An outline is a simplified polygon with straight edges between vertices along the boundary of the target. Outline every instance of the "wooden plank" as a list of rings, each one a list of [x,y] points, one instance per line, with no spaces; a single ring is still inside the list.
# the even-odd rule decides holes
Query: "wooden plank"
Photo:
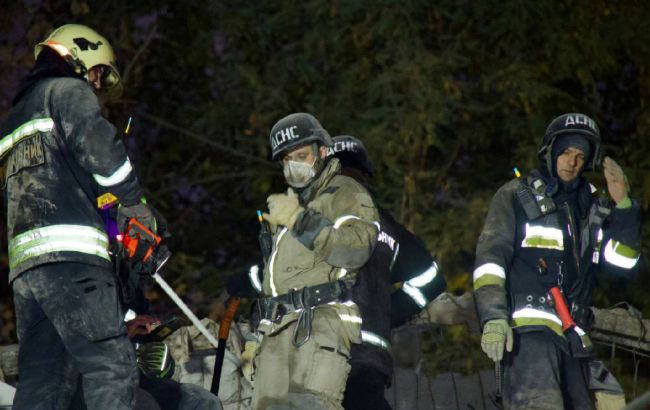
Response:
[[[435,410],[434,404],[434,400],[433,395],[431,390],[429,378],[421,371],[418,375],[416,372],[417,380],[417,410]]]
[[[397,393],[395,397],[394,410],[413,410],[417,408],[417,397],[418,393],[417,386],[417,377],[414,370],[411,368],[403,368],[395,367],[394,370],[395,377],[394,378],[394,389]]]
[[[4,376],[14,377],[18,375],[18,344],[11,344],[13,345],[0,346],[0,367],[1,371]]]
[[[455,385],[457,394],[458,404],[460,409],[477,409],[475,410],[483,409],[484,404],[482,390],[480,380],[477,373],[467,376],[460,375],[455,377]]]
[[[495,382],[495,375],[493,370],[483,370],[479,372],[479,378],[481,385],[482,389],[483,401],[485,410],[501,410],[494,402],[496,389]]]
[[[455,377],[458,374],[455,375],[451,373],[440,373],[430,381],[430,385],[433,398],[434,410],[459,410],[456,394]]]

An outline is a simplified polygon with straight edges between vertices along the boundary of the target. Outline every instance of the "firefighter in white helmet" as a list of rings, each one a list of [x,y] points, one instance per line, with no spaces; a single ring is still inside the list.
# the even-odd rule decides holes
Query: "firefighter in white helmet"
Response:
[[[5,170],[4,190],[6,203],[9,264],[9,280],[13,287],[19,343],[19,380],[13,409],[38,409],[63,408],[69,397],[61,391],[70,384],[61,370],[70,358],[82,375],[85,400],[89,408],[132,409],[137,375],[133,348],[126,336],[122,310],[108,250],[109,240],[102,218],[96,207],[96,198],[104,192],[114,193],[121,205],[117,216],[121,222],[132,216],[151,228],[155,228],[155,220],[148,205],[142,202],[143,192],[115,127],[101,116],[98,94],[118,96],[122,88],[113,50],[107,39],[86,26],[70,24],[58,28],[35,47],[36,63],[24,82],[2,127],[0,146],[0,159]]]

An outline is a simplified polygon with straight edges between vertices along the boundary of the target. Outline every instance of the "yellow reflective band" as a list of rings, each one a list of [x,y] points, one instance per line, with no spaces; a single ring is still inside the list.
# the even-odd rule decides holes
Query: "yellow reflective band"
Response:
[[[486,263],[474,269],[473,276],[474,283],[480,278],[485,275],[493,275],[501,278],[505,280],[506,276],[505,269],[499,265],[494,263]]]
[[[347,275],[347,270],[344,268],[340,268],[339,273],[337,275],[337,279],[340,279]]]
[[[111,175],[107,177],[104,177],[98,174],[93,174],[93,177],[100,186],[107,187],[113,186],[118,184],[122,182],[127,179],[132,170],[132,166],[127,156],[126,161]]]
[[[83,253],[97,256],[110,261],[108,250],[109,241],[105,232],[92,227],[75,225],[55,225],[46,227],[34,229],[18,235],[9,241],[9,260],[11,269],[31,258],[54,252],[61,252],[66,251]]]
[[[361,336],[362,342],[366,343],[388,350],[390,349],[390,343],[384,338],[379,335],[372,332],[361,330]]]
[[[562,322],[559,317],[554,314],[544,311],[528,307],[515,311],[512,315],[514,327],[525,326],[540,326],[540,325],[548,327],[561,336],[563,336],[562,326]]]
[[[63,237],[76,237],[102,241],[108,244],[108,238],[105,232],[101,230],[92,227],[80,225],[54,225],[46,227],[38,228],[23,233],[16,236],[10,240],[9,247],[10,249],[18,247],[37,239],[52,237],[60,238]]]
[[[616,266],[627,269],[633,268],[637,263],[640,257],[640,255],[638,251],[630,247],[612,239],[610,239],[605,246],[604,257],[606,261]]]
[[[269,272],[270,276],[269,280],[272,293],[272,296],[279,296],[274,282],[274,268],[275,260],[278,250],[280,241],[282,237],[288,230],[285,226],[278,235],[275,245],[275,248],[271,256],[269,264]]]
[[[0,142],[0,158],[1,158],[13,149],[15,145],[22,140],[35,134],[38,132],[46,132],[51,131],[54,127],[54,121],[50,118],[43,118],[41,119],[35,119],[27,122],[18,127],[10,134],[4,137]]]
[[[549,328],[557,334],[562,337],[564,337],[564,334],[562,330],[562,326],[557,324],[553,321],[545,319],[538,318],[534,318],[522,317],[524,318],[513,319],[512,324],[513,327],[536,326],[544,326]]]
[[[542,248],[549,249],[564,250],[563,243],[563,233],[560,229],[549,227],[531,225],[527,222],[525,226],[526,231],[525,236],[522,242],[521,246],[525,248]]]
[[[532,308],[527,307],[513,312],[512,317],[513,319],[522,318],[537,318],[549,320],[554,322],[558,324],[558,325],[562,325],[562,322],[559,317],[554,314],[545,311],[539,310]]]
[[[505,279],[502,278],[496,275],[488,274],[484,274],[473,282],[473,286],[474,290],[476,290],[484,286],[491,285],[495,285],[503,287],[505,286]]]

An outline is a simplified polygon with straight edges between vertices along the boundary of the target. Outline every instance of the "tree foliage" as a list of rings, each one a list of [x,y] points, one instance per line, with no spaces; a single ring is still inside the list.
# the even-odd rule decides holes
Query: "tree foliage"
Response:
[[[54,26],[75,21],[95,27],[113,41],[122,65],[127,93],[107,108],[107,116],[121,129],[131,115],[135,126],[126,140],[150,199],[169,219],[174,237],[175,258],[165,274],[187,295],[215,296],[227,275],[258,257],[255,210],[264,207],[267,194],[283,189],[279,168],[269,162],[268,132],[275,121],[290,112],[309,111],[333,134],[359,135],[369,150],[377,172],[373,182],[380,202],[427,242],[449,278],[470,274],[474,250],[491,195],[512,176],[513,166],[525,172],[537,166],[536,152],[547,123],[562,112],[586,112],[600,123],[607,154],[623,165],[644,214],[642,273],[632,286],[617,287],[599,295],[601,305],[625,298],[650,313],[645,293],[648,288],[650,170],[650,29],[650,7],[646,1],[566,0],[518,1],[514,0],[362,1],[358,0],[198,1],[22,1],[6,6],[0,19],[3,35],[0,41],[0,118],[6,113],[18,81],[32,63],[31,46]],[[606,188],[601,174],[591,176],[599,188]]]

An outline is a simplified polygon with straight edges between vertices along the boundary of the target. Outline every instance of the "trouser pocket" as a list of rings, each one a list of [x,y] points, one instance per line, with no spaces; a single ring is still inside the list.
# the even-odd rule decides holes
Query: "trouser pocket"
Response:
[[[72,308],[72,316],[77,331],[93,342],[115,337],[126,332],[123,320],[124,314],[119,298],[115,280],[111,272],[104,269],[88,266],[83,270],[71,275],[71,283],[74,296],[70,302],[75,304]]]
[[[346,356],[341,352],[334,349],[320,346],[313,356],[311,367],[305,382],[305,389],[322,394],[337,401],[342,401],[347,378],[350,371],[350,365]]]

